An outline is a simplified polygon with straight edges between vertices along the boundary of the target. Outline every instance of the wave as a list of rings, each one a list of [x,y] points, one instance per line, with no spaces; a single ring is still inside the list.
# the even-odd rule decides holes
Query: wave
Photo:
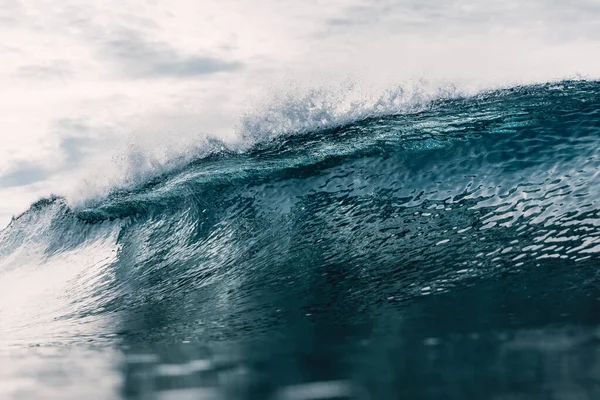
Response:
[[[597,263],[600,252],[600,82],[568,81],[487,92],[472,97],[450,96],[423,99],[390,113],[388,108],[338,118],[315,110],[307,121],[292,117],[277,125],[274,118],[242,120],[247,132],[263,132],[262,140],[253,140],[249,147],[233,149],[217,144],[208,153],[141,183],[113,190],[108,196],[75,207],[59,195],[39,200],[0,233],[0,273],[7,287],[28,270],[31,285],[54,268],[67,271],[60,302],[26,301],[40,308],[57,329],[72,329],[65,321],[161,311],[151,323],[123,317],[117,325],[120,332],[158,332],[190,329],[189,322],[205,318],[216,321],[210,330],[215,336],[239,335],[240,325],[260,326],[261,309],[292,307],[339,319],[349,298],[366,309],[380,303],[410,301],[421,296],[445,293],[477,282],[526,270],[569,266],[574,272]],[[15,326],[30,324],[33,314],[13,315]],[[0,298],[0,310],[11,302],[11,296]]]

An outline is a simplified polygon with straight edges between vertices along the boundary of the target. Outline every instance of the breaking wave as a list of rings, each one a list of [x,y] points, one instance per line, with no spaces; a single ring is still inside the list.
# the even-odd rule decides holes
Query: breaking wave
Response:
[[[398,306],[484,284],[489,285],[513,275],[524,277],[532,294],[563,282],[562,293],[596,282],[600,250],[600,82],[568,81],[487,92],[473,96],[447,95],[406,102],[390,100],[396,108],[338,118],[327,112],[328,106],[309,105],[310,116],[289,106],[283,125],[280,116],[242,119],[241,123],[251,144],[241,149],[216,144],[202,156],[134,185],[113,190],[108,196],[74,206],[61,196],[39,200],[0,233],[0,304],[2,340],[13,344],[106,339],[116,334],[132,342],[159,341],[165,338],[240,339],[275,331],[282,323],[280,310],[308,315],[331,324],[358,324]],[[261,141],[251,136],[261,131]]]

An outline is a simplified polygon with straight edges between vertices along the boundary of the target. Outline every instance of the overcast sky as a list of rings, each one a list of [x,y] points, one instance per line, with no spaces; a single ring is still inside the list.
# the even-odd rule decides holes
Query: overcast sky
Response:
[[[101,2],[17,0],[0,0],[0,215],[0,228],[8,224],[11,215],[24,211],[32,201],[51,193],[64,194],[74,203],[104,192],[128,175],[155,170],[179,155],[200,152],[208,135],[235,145],[249,125],[240,122],[246,117],[259,122],[265,114],[284,98],[301,105],[313,91],[338,91],[334,101],[342,101],[349,81],[360,87],[360,96],[376,98],[385,90],[426,81],[432,86],[450,83],[466,90],[581,76],[594,79],[600,78],[600,3],[596,0],[521,0],[517,1],[465,0],[276,1],[188,0],[155,1],[109,0]]]

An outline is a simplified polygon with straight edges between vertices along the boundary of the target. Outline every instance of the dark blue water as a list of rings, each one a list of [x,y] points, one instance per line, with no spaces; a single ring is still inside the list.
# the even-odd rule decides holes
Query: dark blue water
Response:
[[[486,93],[474,97],[437,100],[418,112],[370,118],[318,131],[280,136],[241,152],[222,150],[138,186],[120,190],[83,207],[71,207],[61,196],[42,199],[0,233],[0,380],[6,397],[108,398],[389,399],[600,399],[600,82],[570,81]]]

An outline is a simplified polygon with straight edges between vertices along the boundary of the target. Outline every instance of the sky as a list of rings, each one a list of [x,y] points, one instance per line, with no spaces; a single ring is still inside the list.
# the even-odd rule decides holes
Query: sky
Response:
[[[230,146],[241,148],[267,131],[288,130],[314,123],[314,115],[336,118],[352,117],[357,101],[364,110],[380,104],[382,98],[404,87],[405,103],[414,98],[405,93],[439,95],[450,87],[465,93],[492,88],[570,78],[599,79],[600,71],[600,3],[596,0],[522,0],[518,1],[474,0],[309,0],[301,1],[173,0],[168,2],[128,0],[94,2],[29,0],[0,0],[0,225],[0,229],[38,198],[52,194],[63,195],[75,206],[165,169],[176,161],[201,154],[213,137]]]

